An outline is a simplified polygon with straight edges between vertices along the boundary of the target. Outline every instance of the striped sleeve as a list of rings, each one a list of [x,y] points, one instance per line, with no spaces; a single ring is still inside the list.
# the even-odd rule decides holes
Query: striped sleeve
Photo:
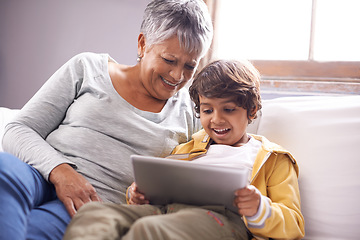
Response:
[[[271,209],[270,202],[268,198],[262,195],[261,194],[261,198],[259,207],[257,212],[254,216],[248,217],[246,217],[249,229],[250,228],[263,228],[265,224],[266,219],[268,219],[271,215]]]

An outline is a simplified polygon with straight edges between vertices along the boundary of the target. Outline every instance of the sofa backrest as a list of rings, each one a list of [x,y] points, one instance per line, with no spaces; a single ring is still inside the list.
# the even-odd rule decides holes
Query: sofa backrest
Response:
[[[358,221],[360,217],[360,207],[358,203],[360,196],[360,159],[357,148],[360,144],[360,96],[349,96],[329,97],[322,96],[318,97],[297,97],[281,98],[263,101],[263,109],[253,124],[249,125],[248,132],[263,135],[272,141],[281,145],[292,152],[298,163],[300,168],[299,180],[303,214],[305,218],[305,228],[306,234],[304,239],[357,239],[360,234],[360,229]],[[0,107],[0,141],[1,143],[4,128],[6,123],[11,120],[18,111]]]
[[[266,137],[270,140],[281,145],[294,155],[300,168],[299,182],[300,188],[302,212],[305,219],[305,239],[357,239],[360,235],[359,221],[360,217],[360,158],[358,154],[358,148],[360,144],[360,96],[346,96],[332,97],[321,96],[317,97],[290,97],[263,101],[262,117],[249,126],[249,131]]]

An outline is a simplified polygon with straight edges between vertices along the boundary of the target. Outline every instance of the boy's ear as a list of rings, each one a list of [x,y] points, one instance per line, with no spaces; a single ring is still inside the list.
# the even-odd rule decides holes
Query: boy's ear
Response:
[[[250,115],[250,119],[253,120],[255,118],[258,108],[258,106],[254,106],[256,107],[251,111]]]

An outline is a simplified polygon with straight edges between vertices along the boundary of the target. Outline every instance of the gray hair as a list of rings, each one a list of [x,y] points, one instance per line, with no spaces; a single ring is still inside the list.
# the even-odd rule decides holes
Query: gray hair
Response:
[[[202,0],[152,0],[147,6],[145,10],[143,20],[140,31],[143,33],[146,39],[146,43],[150,46],[160,43],[172,37],[177,36],[181,47],[190,53],[197,52],[202,58],[209,48],[213,37],[213,27],[210,15],[206,5]]]

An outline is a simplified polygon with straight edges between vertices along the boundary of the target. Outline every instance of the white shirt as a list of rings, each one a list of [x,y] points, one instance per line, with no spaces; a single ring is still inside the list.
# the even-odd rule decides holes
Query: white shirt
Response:
[[[261,142],[257,140],[250,136],[250,140],[245,144],[239,147],[235,147],[227,145],[219,144],[211,144],[206,154],[200,157],[193,160],[193,162],[203,164],[215,165],[231,167],[236,168],[248,169],[249,173],[251,173],[256,156],[261,146]]]

